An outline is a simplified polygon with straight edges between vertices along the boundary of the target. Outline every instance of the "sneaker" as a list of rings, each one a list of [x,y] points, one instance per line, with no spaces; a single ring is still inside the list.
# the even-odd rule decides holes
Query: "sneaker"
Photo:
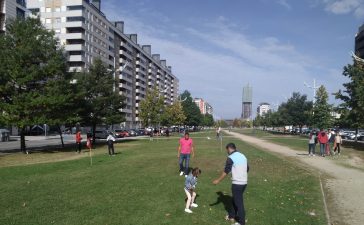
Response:
[[[231,225],[242,225],[240,223],[236,222]]]
[[[184,175],[184,172],[181,171],[179,175],[182,176]]]
[[[192,202],[191,207],[196,208],[198,207],[198,204],[194,203],[193,204]]]
[[[187,209],[183,210],[187,213],[191,213],[189,214],[193,213],[190,209]]]
[[[185,177],[186,179],[188,175],[185,175]]]
[[[226,215],[225,218],[226,221],[235,222],[235,219],[234,218],[230,218],[229,215]]]

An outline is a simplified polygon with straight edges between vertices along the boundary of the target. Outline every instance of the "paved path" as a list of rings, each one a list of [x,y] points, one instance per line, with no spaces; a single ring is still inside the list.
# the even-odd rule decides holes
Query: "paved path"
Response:
[[[287,157],[293,157],[313,168],[317,169],[323,173],[329,175],[325,185],[325,191],[328,195],[330,204],[329,205],[329,215],[331,219],[331,223],[339,225],[345,224],[352,225],[364,225],[364,172],[360,171],[361,170],[347,168],[334,163],[333,161],[328,158],[303,156],[301,151],[297,151],[290,148],[269,142],[258,138],[232,132],[229,133],[229,134],[246,142],[264,149],[268,151],[277,153]]]

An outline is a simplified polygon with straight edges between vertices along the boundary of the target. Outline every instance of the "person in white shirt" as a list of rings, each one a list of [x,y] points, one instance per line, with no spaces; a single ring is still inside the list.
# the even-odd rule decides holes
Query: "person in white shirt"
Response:
[[[111,132],[110,132],[106,140],[108,145],[108,152],[110,156],[113,155],[111,156],[115,156],[114,147],[115,138],[114,137]]]

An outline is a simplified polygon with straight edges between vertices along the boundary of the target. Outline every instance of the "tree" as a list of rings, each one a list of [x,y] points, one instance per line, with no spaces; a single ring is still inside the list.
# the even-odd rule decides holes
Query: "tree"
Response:
[[[201,125],[202,121],[202,116],[200,111],[198,107],[194,102],[192,97],[190,93],[186,90],[181,94],[181,98],[186,100],[182,102],[183,110],[186,117],[186,125],[191,126],[197,126]]]
[[[21,140],[20,145],[21,151],[26,152],[25,137],[25,132],[27,127],[35,124],[40,124],[53,121],[58,118],[49,118],[48,116],[57,109],[63,112],[62,108],[67,98],[67,94],[54,91],[60,84],[64,84],[69,78],[67,74],[66,58],[61,47],[58,45],[53,33],[44,28],[39,19],[31,18],[12,20],[7,25],[5,34],[0,36],[0,100],[0,112],[2,112],[0,121],[2,121],[8,125],[13,125],[19,127]]]
[[[214,119],[212,115],[210,114],[206,114],[202,116],[202,125],[206,127],[210,127],[214,126]]]
[[[215,126],[217,127],[221,127],[224,128],[228,127],[228,125],[226,121],[224,120],[218,120],[215,122]]]
[[[349,78],[349,82],[343,84],[345,90],[339,90],[335,95],[336,99],[340,99],[343,103],[339,105],[339,112],[343,115],[340,119],[344,125],[352,127],[356,129],[356,133],[358,133],[358,129],[364,125],[364,65],[359,62],[354,62],[353,65],[348,65],[344,67],[343,75],[348,78]]]
[[[186,117],[184,114],[182,106],[180,102],[178,101],[177,101],[173,104],[166,107],[163,114],[162,115],[162,125],[166,126],[177,125],[182,125],[186,119]]]
[[[308,125],[312,111],[313,104],[312,102],[307,100],[307,95],[301,95],[300,93],[296,92],[291,96],[293,97],[289,98],[284,107],[285,107],[285,114],[287,121],[289,125],[297,126],[299,127],[301,132],[302,132],[302,128],[304,125]],[[270,126],[272,125],[272,118],[270,118],[271,122],[270,120],[271,125]],[[270,117],[273,116],[271,112]]]
[[[326,89],[322,84],[318,89],[316,93],[315,100],[315,105],[314,103],[313,111],[312,122],[315,127],[322,129],[327,128],[331,126],[333,121],[332,120],[331,111],[332,113],[332,107],[328,102],[329,98]]]
[[[125,97],[121,95],[113,90],[114,83],[113,72],[109,70],[105,64],[97,57],[93,62],[88,71],[86,71],[77,74],[77,89],[79,89],[83,98],[79,103],[79,107],[80,109],[79,114],[84,124],[88,124],[92,126],[92,131],[93,141],[95,141],[95,135],[96,125],[105,123],[110,124],[120,123],[125,121],[124,114],[121,110],[125,105]]]
[[[165,109],[164,100],[164,98],[160,93],[157,87],[155,87],[152,89],[147,90],[147,93],[145,99],[143,99],[140,103],[140,109],[139,116],[144,126],[148,127],[149,126],[156,126],[160,123],[162,122],[162,116]]]

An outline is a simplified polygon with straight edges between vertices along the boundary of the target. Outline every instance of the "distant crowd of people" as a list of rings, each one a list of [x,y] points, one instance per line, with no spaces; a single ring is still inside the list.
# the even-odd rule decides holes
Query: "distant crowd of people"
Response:
[[[309,145],[308,152],[310,156],[315,156],[316,154],[316,146],[319,145],[320,151],[320,156],[324,157],[327,156],[333,156],[337,154],[340,155],[341,153],[342,138],[340,132],[329,129],[326,131],[322,129],[320,131],[316,132],[311,132],[309,136]]]

